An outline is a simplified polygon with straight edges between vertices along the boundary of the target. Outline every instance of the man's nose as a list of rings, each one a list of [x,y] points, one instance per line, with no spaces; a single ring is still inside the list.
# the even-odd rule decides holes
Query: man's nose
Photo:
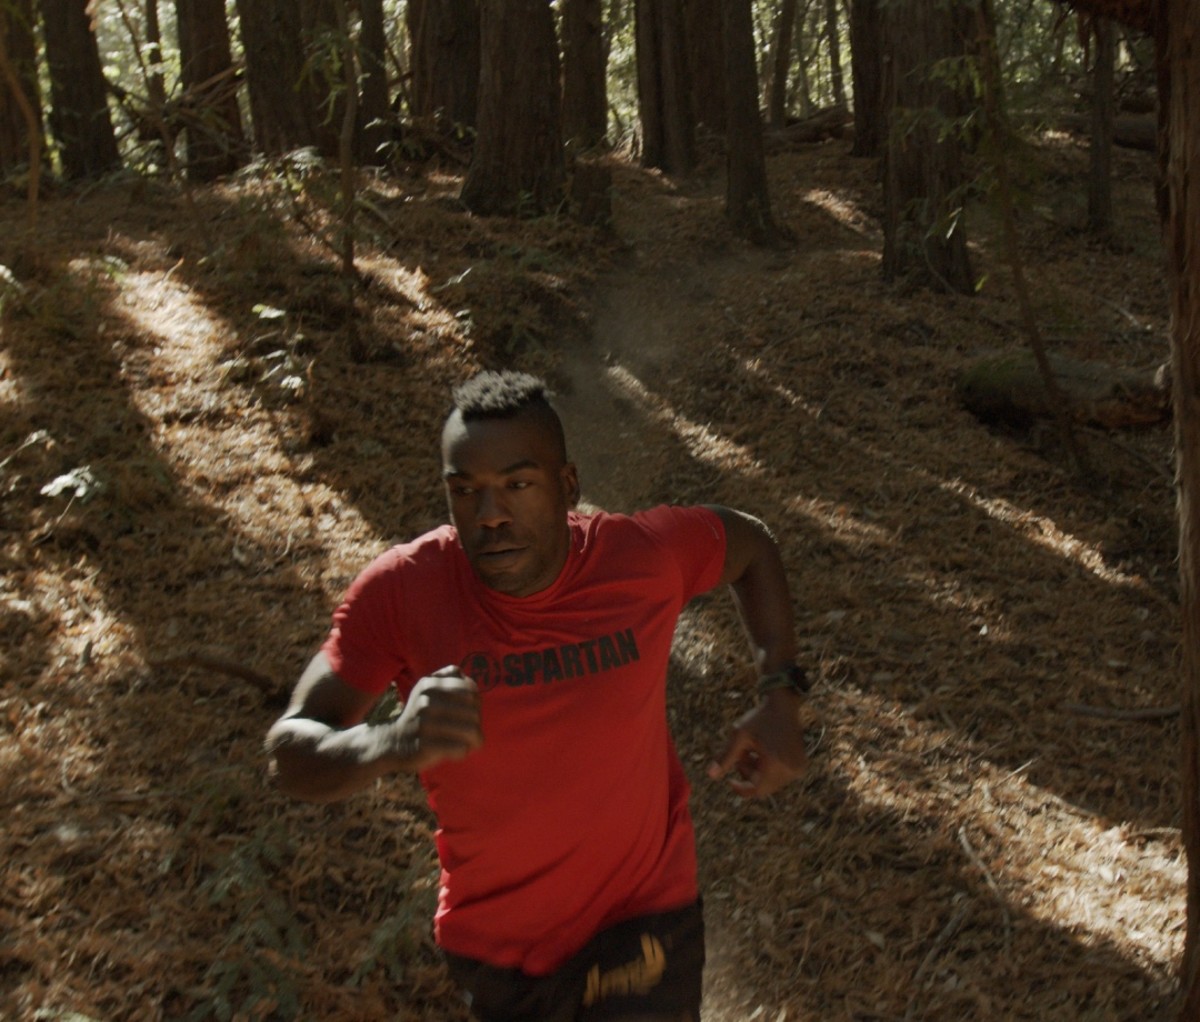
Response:
[[[481,492],[476,514],[478,524],[489,527],[495,527],[509,522],[511,517],[502,494],[494,488],[486,487]]]

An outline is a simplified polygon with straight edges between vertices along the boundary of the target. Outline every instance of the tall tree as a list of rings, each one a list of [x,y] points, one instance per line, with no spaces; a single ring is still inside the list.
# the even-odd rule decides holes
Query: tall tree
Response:
[[[146,0],[144,7],[145,32],[146,36],[145,45],[147,68],[147,90],[150,101],[155,110],[164,112],[167,100],[163,58],[162,40],[158,4],[158,0]]]
[[[190,178],[207,181],[234,170],[240,163],[244,143],[237,99],[228,25],[223,0],[176,0],[177,31],[180,50],[181,83],[185,91],[186,168]]]
[[[850,37],[854,106],[854,140],[850,154],[861,157],[874,157],[881,154],[886,125],[883,84],[883,63],[882,12],[879,0],[850,0]]]
[[[787,110],[788,82],[793,48],[792,43],[797,11],[797,0],[782,0],[776,23],[771,54],[771,73],[768,103],[768,121],[775,129],[784,126]]]
[[[962,113],[962,91],[951,70],[962,65],[968,39],[973,37],[974,15],[967,0],[930,4],[922,0],[894,0],[885,7],[886,108],[891,112],[884,162],[884,233],[883,272],[887,279],[909,275],[930,285],[966,294],[973,294],[974,286],[961,212],[964,178],[961,135],[956,126]]]
[[[684,7],[683,32],[686,57],[686,73],[688,93],[690,97],[690,113],[693,123],[716,135],[723,135],[726,129],[726,94],[723,70],[725,64],[723,14],[723,0],[686,0]]]
[[[564,0],[562,7],[563,65],[563,113],[564,135],[573,148],[586,149],[596,146],[604,140],[607,132],[607,50],[603,29],[603,0]]]
[[[841,37],[840,6],[837,0],[826,0],[825,21],[825,34],[830,63],[831,85],[835,104],[843,107],[846,103],[846,95],[841,55]]]
[[[481,66],[478,127],[472,160],[461,191],[461,201],[475,213],[541,213],[558,205],[562,199],[564,179],[558,45],[549,0],[483,0],[481,24]]]
[[[370,165],[381,165],[385,160],[384,148],[391,135],[389,124],[391,117],[387,73],[387,41],[382,0],[360,0],[358,4],[361,22],[358,44],[359,61],[361,72],[361,100],[359,104],[359,116],[358,157],[360,162]]]
[[[1087,220],[1088,229],[1094,236],[1107,237],[1111,234],[1113,223],[1111,173],[1115,110],[1114,80],[1116,49],[1116,36],[1114,23],[1106,17],[1091,18],[1095,45],[1094,62],[1092,76],[1092,124],[1091,128]]]
[[[51,91],[50,129],[57,145],[63,174],[68,179],[94,178],[119,167],[120,159],[107,101],[107,92],[92,24],[87,13],[88,0],[40,0],[44,44]]]
[[[769,194],[759,108],[751,0],[724,0],[724,47],[726,56],[725,73],[728,121],[727,136],[727,179],[726,216],[736,232],[761,245],[778,243],[784,237],[772,215]]]
[[[695,124],[689,84],[688,58],[682,0],[636,0],[636,52],[639,111],[642,133],[642,161],[645,166],[657,168],[673,174],[684,174],[694,168],[696,161]]]
[[[477,123],[480,77],[480,0],[408,0],[406,15],[410,42],[411,90],[411,113],[414,117],[436,119],[445,127],[461,126],[472,128]]]
[[[32,0],[10,0],[0,6],[0,94],[4,98],[0,105],[0,172],[7,172],[38,159],[42,146],[41,134],[42,130],[40,94],[38,84]]]
[[[331,105],[331,80],[317,72],[328,65],[324,53],[318,52],[321,28],[331,29],[335,22],[332,9],[322,0],[297,0],[283,4],[273,0],[237,0],[255,145],[263,153],[277,155],[302,147],[315,146],[326,156],[338,155],[338,129]]]

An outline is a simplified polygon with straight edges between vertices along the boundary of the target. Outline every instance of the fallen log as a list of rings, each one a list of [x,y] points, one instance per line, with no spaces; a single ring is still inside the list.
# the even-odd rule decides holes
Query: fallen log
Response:
[[[1119,368],[1096,362],[1079,360],[1056,354],[1050,356],[1050,365],[1060,390],[1070,405],[1071,418],[1077,423],[1111,429],[1143,427],[1168,422],[1170,415],[1169,376],[1166,365],[1144,370]],[[956,383],[956,390],[965,407],[985,423],[1025,428],[1041,420],[1053,420],[1055,413],[1032,353],[1022,349],[984,355],[963,370]]]
[[[764,148],[769,153],[778,152],[799,144],[811,144],[843,137],[854,121],[846,107],[834,106],[819,110],[808,116],[795,120],[780,128],[769,128],[764,133]]]
[[[1113,126],[1113,141],[1115,145],[1136,150],[1155,152],[1157,143],[1157,124],[1154,116],[1126,115],[1115,118]],[[1092,128],[1091,115],[1077,114],[1065,114],[1059,120],[1059,125],[1063,130],[1082,135],[1090,135]]]

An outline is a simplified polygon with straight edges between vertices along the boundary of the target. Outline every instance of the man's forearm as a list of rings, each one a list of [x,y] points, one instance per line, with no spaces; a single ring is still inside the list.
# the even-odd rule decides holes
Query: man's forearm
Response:
[[[793,609],[784,567],[775,543],[762,526],[761,538],[754,556],[747,565],[741,576],[730,584],[740,616],[746,629],[757,668],[761,674],[774,672],[792,663],[796,655]]]
[[[391,727],[387,725],[361,724],[342,730],[306,718],[286,718],[275,725],[268,734],[265,746],[275,761],[277,785],[286,794],[306,801],[327,802],[342,799],[364,788],[380,776],[404,769],[403,759],[395,748]]]

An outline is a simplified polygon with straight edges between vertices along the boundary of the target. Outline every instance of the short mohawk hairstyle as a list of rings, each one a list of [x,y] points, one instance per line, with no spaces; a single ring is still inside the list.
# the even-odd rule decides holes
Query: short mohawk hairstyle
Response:
[[[454,388],[452,392],[453,408],[466,420],[485,418],[507,418],[529,409],[539,407],[550,409],[546,384],[543,379],[524,372],[506,370],[481,372]]]
[[[533,415],[549,431],[559,455],[563,461],[567,460],[566,440],[561,418],[551,402],[546,382],[542,378],[518,371],[482,371],[451,390],[453,406],[449,415],[458,414],[464,422],[491,419],[509,419],[525,414]]]

